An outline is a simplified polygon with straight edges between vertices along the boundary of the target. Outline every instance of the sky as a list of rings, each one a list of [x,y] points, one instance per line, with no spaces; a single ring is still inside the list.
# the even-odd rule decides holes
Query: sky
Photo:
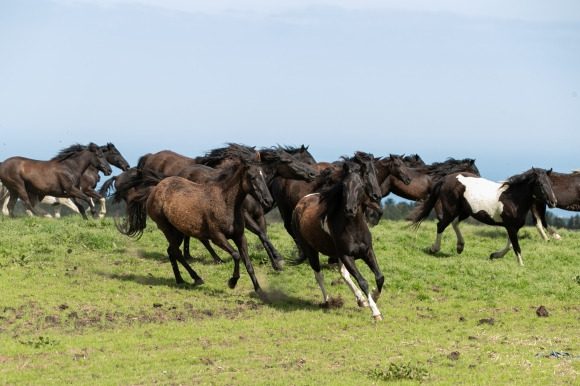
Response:
[[[16,155],[45,161],[73,143],[113,143],[133,167],[141,155],[167,149],[193,157],[232,142],[258,147],[307,145],[317,161],[333,161],[359,150],[382,156],[393,154],[418,154],[428,164],[450,158],[474,158],[483,178],[500,181],[535,166],[566,173],[579,168],[578,149],[580,141],[580,2],[576,0],[395,1],[295,0],[290,1],[238,0],[197,1],[177,0],[0,0],[0,161]],[[557,210],[558,216],[576,214]]]

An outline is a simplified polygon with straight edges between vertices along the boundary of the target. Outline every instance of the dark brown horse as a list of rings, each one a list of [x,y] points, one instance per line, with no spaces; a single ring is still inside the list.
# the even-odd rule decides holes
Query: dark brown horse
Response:
[[[202,184],[195,183],[181,177],[171,176],[166,178],[158,173],[146,169],[141,173],[143,178],[135,178],[132,183],[123,184],[113,195],[113,200],[121,200],[124,195],[123,190],[136,189],[128,198],[126,223],[117,225],[120,232],[129,236],[137,237],[141,236],[146,225],[147,214],[164,234],[169,244],[167,251],[177,283],[183,283],[177,262],[181,263],[193,279],[195,285],[204,284],[202,280],[186,261],[180,249],[185,235],[202,240],[210,240],[231,255],[235,263],[233,275],[228,282],[229,288],[234,288],[240,276],[239,264],[242,259],[253,283],[255,291],[262,294],[247,251],[247,242],[244,232],[244,224],[242,204],[248,193],[266,207],[272,205],[273,201],[267,188],[259,160],[259,154],[241,152],[231,155],[232,162],[223,168],[219,176]],[[237,250],[230,245],[228,239],[234,240]]]
[[[381,191],[381,197],[385,196],[389,190],[392,183],[392,179],[396,179],[405,185],[409,185],[412,180],[408,171],[408,169],[402,156],[395,155],[391,155],[388,157],[384,157],[375,161],[375,164],[377,172],[377,178]],[[377,225],[383,213],[369,208],[365,209],[365,216],[370,226],[374,226]]]
[[[292,180],[312,181],[318,173],[309,164],[299,161],[282,148],[263,148],[259,150],[262,166],[269,189],[275,177],[279,177]],[[267,226],[265,216],[272,208],[265,208],[256,201],[252,196],[248,195],[244,201],[243,208],[246,228],[258,236],[268,254],[272,265],[275,270],[282,270],[283,259],[271,242],[267,234]],[[227,161],[227,151],[230,147],[243,145],[230,144],[229,147],[215,149],[204,156],[196,158],[197,164],[182,170],[178,175],[195,182],[203,182],[212,175],[212,169],[200,168],[200,164],[215,167]],[[184,255],[189,259],[189,240],[186,236],[184,243]],[[209,243],[206,246],[215,261],[221,261]]]
[[[557,200],[557,208],[570,211],[580,211],[580,171],[574,171],[570,174],[552,172],[549,177],[552,183],[552,189]],[[561,236],[551,227],[547,223],[545,216],[546,210],[546,203],[537,200],[532,206],[531,210],[533,215],[533,220],[535,225],[543,239],[549,241],[542,228],[546,228],[554,239],[560,241],[562,240]]]
[[[7,206],[11,217],[13,217],[14,206],[19,197],[25,208],[37,216],[49,216],[47,212],[39,208],[35,208],[36,203],[45,196],[64,197],[71,198],[81,213],[84,219],[88,219],[79,200],[80,199],[90,204],[90,197],[82,191],[80,186],[82,175],[91,165],[106,175],[110,175],[112,171],[100,147],[91,142],[88,146],[74,145],[60,151],[58,155],[48,161],[41,161],[20,157],[11,157],[0,164],[0,179],[11,195]]]
[[[89,166],[82,176],[81,183],[81,190],[91,198],[89,206],[91,213],[94,218],[100,218],[104,216],[106,212],[105,200],[104,195],[94,190],[100,180],[99,170],[93,166]],[[106,143],[108,144],[100,147],[100,148],[109,164],[125,171],[131,166],[129,164],[117,149],[113,143]],[[98,214],[95,207],[92,198],[99,200],[101,208]]]
[[[442,233],[448,225],[452,222],[457,235],[457,252],[462,253],[465,243],[457,224],[470,216],[481,222],[491,225],[502,226],[508,231],[508,241],[505,249],[492,253],[490,258],[499,258],[505,255],[512,245],[519,265],[523,265],[519,243],[517,235],[520,228],[524,226],[527,214],[537,198],[552,207],[556,206],[556,200],[549,175],[552,173],[543,169],[533,168],[528,171],[512,177],[501,183],[492,182],[470,173],[454,173],[443,178],[435,184],[427,200],[412,211],[409,215],[409,220],[417,227],[427,217],[438,201],[441,203],[441,209],[437,214],[438,221],[436,242],[431,246],[429,253],[435,253],[440,250]]]
[[[334,176],[330,177],[328,181],[331,185],[318,193],[308,194],[300,200],[293,211],[292,220],[292,226],[296,241],[303,254],[298,262],[308,259],[310,266],[314,270],[316,279],[321,289],[324,301],[328,303],[329,297],[325,288],[323,274],[320,267],[319,253],[338,260],[341,267],[341,273],[355,295],[359,306],[369,305],[376,320],[382,320],[382,316],[375,303],[380,295],[384,281],[384,277],[378,265],[372,246],[372,237],[364,219],[363,206],[365,193],[364,184],[360,171],[360,166],[351,161],[344,161],[340,167],[329,169]],[[377,288],[372,295],[368,284],[355,265],[355,259],[362,259],[369,267],[374,274]],[[354,276],[363,292],[358,289],[350,279],[350,275]],[[368,301],[363,297],[362,293],[366,295]]]

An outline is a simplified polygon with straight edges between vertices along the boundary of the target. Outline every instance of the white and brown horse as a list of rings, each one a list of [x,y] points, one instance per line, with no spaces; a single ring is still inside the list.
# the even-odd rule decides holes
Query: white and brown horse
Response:
[[[508,238],[506,247],[502,250],[492,253],[490,258],[499,258],[504,256],[512,245],[519,265],[523,265],[517,234],[520,228],[524,226],[527,214],[537,199],[552,207],[556,206],[556,198],[552,189],[552,183],[549,177],[551,170],[533,168],[523,173],[516,175],[501,183],[490,181],[470,173],[456,173],[448,175],[435,184],[427,200],[412,211],[407,218],[417,227],[430,213],[438,201],[441,205],[441,210],[437,212],[437,239],[428,252],[435,253],[440,250],[442,233],[451,222],[457,235],[457,252],[462,253],[465,243],[457,224],[470,216],[481,222],[489,225],[502,226],[507,230]]]

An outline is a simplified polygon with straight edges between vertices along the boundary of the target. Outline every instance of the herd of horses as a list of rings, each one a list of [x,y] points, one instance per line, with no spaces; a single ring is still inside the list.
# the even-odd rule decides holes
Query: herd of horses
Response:
[[[37,205],[44,202],[72,207],[86,219],[84,201],[95,218],[104,216],[106,196],[112,196],[113,203],[126,202],[125,219],[115,219],[116,228],[126,236],[141,237],[149,217],[164,234],[168,243],[167,251],[177,284],[184,282],[178,265],[187,271],[197,286],[205,282],[190,265],[189,239],[193,237],[201,241],[216,262],[222,262],[211,244],[225,250],[234,260],[234,269],[227,286],[234,288],[239,280],[242,261],[258,296],[266,297],[257,279],[249,257],[245,229],[259,236],[275,270],[283,270],[284,260],[268,237],[265,215],[275,207],[279,210],[285,229],[294,240],[298,253],[290,262],[295,265],[308,260],[326,303],[330,300],[324,284],[319,255],[324,255],[339,266],[340,273],[354,294],[359,305],[370,307],[374,320],[383,319],[376,303],[385,281],[373,249],[370,227],[377,224],[382,214],[380,201],[391,193],[418,203],[407,217],[416,228],[434,209],[438,220],[436,242],[429,248],[429,254],[440,251],[442,232],[451,224],[457,236],[457,253],[463,252],[465,241],[457,225],[470,216],[486,224],[505,227],[508,235],[506,248],[491,254],[490,258],[501,258],[513,247],[518,263],[523,264],[517,235],[530,210],[539,233],[548,240],[542,228],[546,227],[555,239],[562,239],[547,224],[545,218],[546,206],[580,212],[580,172],[564,174],[536,167],[498,183],[482,178],[473,159],[451,159],[426,165],[418,155],[377,157],[361,151],[332,162],[317,162],[305,146],[260,148],[231,143],[194,158],[166,150],[142,156],[132,168],[112,143],[101,146],[91,143],[87,146],[76,144],[62,150],[53,159],[42,161],[21,157],[11,157],[0,163],[0,202],[4,214],[14,217],[14,206],[19,198],[29,215],[51,216]],[[365,280],[354,263],[359,259],[366,263],[375,276],[375,289]],[[123,172],[105,181],[97,193],[100,172],[107,176],[112,173],[111,164]],[[101,211],[97,212],[93,199],[101,202]]]

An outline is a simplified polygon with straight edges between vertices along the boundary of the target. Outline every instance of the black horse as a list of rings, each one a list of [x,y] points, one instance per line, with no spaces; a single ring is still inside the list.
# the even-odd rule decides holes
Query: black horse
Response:
[[[552,187],[552,183],[549,177],[551,170],[533,168],[523,173],[516,175],[501,183],[492,182],[470,173],[456,173],[448,175],[435,184],[427,200],[412,211],[408,218],[415,226],[419,226],[422,221],[427,218],[437,202],[441,202],[441,210],[437,212],[437,239],[428,252],[435,253],[440,250],[442,233],[451,222],[457,234],[457,252],[462,253],[465,243],[457,224],[470,216],[481,222],[491,225],[502,226],[508,231],[508,241],[505,249],[492,253],[490,259],[503,257],[512,246],[519,264],[523,265],[517,234],[520,228],[524,226],[527,214],[536,199],[541,200],[553,208],[556,204],[556,199]]]

